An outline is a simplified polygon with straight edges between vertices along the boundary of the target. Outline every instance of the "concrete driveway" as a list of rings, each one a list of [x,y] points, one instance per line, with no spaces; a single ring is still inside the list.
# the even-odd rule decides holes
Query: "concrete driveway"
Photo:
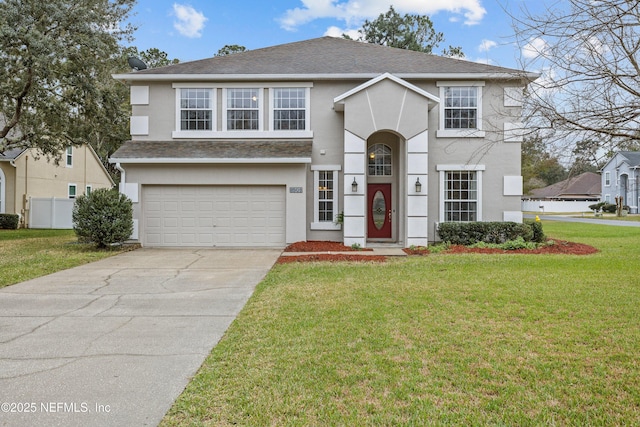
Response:
[[[280,254],[281,250],[163,249],[142,249],[0,289],[0,426],[156,426],[229,326]]]

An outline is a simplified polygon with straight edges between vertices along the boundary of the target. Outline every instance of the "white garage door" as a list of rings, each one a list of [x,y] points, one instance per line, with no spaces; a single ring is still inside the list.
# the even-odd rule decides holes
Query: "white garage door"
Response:
[[[255,246],[285,246],[285,186],[143,186],[143,243],[148,246],[220,246],[224,247]]]

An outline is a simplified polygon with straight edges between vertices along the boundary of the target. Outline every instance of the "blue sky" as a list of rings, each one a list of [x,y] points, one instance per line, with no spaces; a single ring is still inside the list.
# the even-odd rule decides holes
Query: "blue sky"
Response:
[[[462,47],[467,59],[506,67],[519,68],[520,51],[514,43],[511,18],[504,9],[519,16],[522,6],[534,11],[542,7],[541,0],[396,0],[392,2],[372,0],[260,0],[228,1],[212,0],[139,0],[130,22],[139,28],[134,35],[135,39],[132,44],[143,50],[154,47],[167,52],[170,58],[177,58],[182,62],[211,57],[224,45],[233,44],[242,45],[249,49],[253,49],[329,35],[339,35],[357,30],[365,19],[373,20],[381,13],[386,12],[392,3],[399,13],[410,13],[430,16],[436,30],[444,33],[445,40],[436,53],[450,45]]]

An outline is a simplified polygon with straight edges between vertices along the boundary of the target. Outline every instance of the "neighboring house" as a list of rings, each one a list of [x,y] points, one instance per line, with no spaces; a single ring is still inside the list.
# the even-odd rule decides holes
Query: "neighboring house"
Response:
[[[20,226],[29,227],[29,202],[30,198],[72,198],[98,188],[111,188],[114,183],[93,149],[87,145],[68,147],[62,155],[58,163],[42,154],[36,149],[12,149],[0,154],[0,213],[20,214]]]
[[[522,187],[520,160],[522,133],[520,121],[523,87],[538,75],[499,67],[331,37],[326,37],[114,76],[130,86],[132,110],[131,137],[110,159],[122,172],[121,191],[134,200],[135,237],[145,246],[280,246],[302,240],[328,240],[366,246],[373,242],[391,242],[401,246],[420,245],[436,240],[435,224],[446,221],[522,221],[521,205]]]
[[[586,172],[579,175],[542,188],[534,189],[530,191],[530,195],[523,197],[523,211],[563,212],[576,212],[589,211],[588,206],[600,200],[601,190],[601,178],[599,174],[591,172]]]
[[[615,203],[615,199],[618,195],[623,197],[623,205],[630,206],[630,213],[639,213],[638,208],[640,205],[640,192],[639,188],[640,180],[640,152],[620,151],[602,168],[602,201],[610,203]]]

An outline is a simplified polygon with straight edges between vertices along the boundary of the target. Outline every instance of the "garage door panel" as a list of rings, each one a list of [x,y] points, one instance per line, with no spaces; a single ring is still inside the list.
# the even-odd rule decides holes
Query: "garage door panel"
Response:
[[[285,246],[285,186],[248,186],[144,186],[143,188],[143,211],[144,231],[143,242],[150,246]]]

